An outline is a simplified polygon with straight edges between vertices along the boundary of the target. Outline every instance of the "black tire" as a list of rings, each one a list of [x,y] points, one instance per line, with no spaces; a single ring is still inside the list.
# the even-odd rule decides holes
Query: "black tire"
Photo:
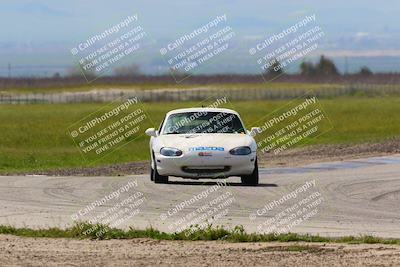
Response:
[[[154,163],[155,165],[154,171],[152,168],[152,179],[155,183],[159,183],[164,184],[168,183],[168,176],[164,176],[160,175],[159,174],[157,170],[156,163]]]
[[[154,169],[150,166],[151,169],[150,178],[151,181],[154,181]]]
[[[255,166],[252,174],[248,175],[241,176],[241,181],[243,185],[249,185],[256,186],[259,184],[259,180],[258,163],[256,158],[255,165]]]
[[[154,158],[154,153],[152,150],[150,165],[150,171],[151,169],[150,176],[150,180],[153,181],[154,181],[154,170],[152,166],[152,164],[153,160],[155,163]]]

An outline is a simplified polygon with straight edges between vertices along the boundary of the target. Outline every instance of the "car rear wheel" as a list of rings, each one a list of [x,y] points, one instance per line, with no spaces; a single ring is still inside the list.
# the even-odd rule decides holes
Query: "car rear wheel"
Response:
[[[241,181],[243,185],[251,185],[255,186],[259,184],[259,180],[258,163],[256,158],[255,165],[254,169],[252,173],[253,174],[241,176]]]

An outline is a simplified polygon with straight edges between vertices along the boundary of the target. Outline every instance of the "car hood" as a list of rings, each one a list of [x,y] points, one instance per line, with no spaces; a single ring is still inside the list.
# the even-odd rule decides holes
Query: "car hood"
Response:
[[[187,151],[189,148],[202,147],[211,147],[218,148],[223,147],[226,151],[239,146],[250,146],[253,151],[255,150],[255,143],[254,139],[250,136],[245,134],[181,134],[183,135],[178,134],[174,135],[161,135],[157,137],[157,144],[159,148],[164,147],[172,147],[177,148],[183,151]]]

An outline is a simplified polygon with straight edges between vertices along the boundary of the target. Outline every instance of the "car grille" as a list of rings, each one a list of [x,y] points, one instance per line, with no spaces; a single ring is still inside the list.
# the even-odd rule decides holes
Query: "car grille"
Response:
[[[209,174],[226,172],[230,170],[230,166],[207,166],[203,167],[193,166],[185,166],[183,167],[182,168],[182,172],[183,171],[187,173]]]

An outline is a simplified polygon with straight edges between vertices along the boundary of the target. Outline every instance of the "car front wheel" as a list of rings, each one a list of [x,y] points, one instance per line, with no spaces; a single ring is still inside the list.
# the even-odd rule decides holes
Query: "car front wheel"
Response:
[[[158,173],[156,164],[154,162],[154,168],[155,166],[154,170],[152,167],[151,172],[151,180],[155,182],[156,183],[168,183],[168,176],[163,176]]]
[[[154,170],[151,166],[151,170],[150,177],[151,181],[154,181]]]
[[[254,169],[252,173],[253,174],[241,176],[241,181],[243,185],[251,185],[255,186],[259,184],[259,180],[258,163],[256,158],[255,165]]]

